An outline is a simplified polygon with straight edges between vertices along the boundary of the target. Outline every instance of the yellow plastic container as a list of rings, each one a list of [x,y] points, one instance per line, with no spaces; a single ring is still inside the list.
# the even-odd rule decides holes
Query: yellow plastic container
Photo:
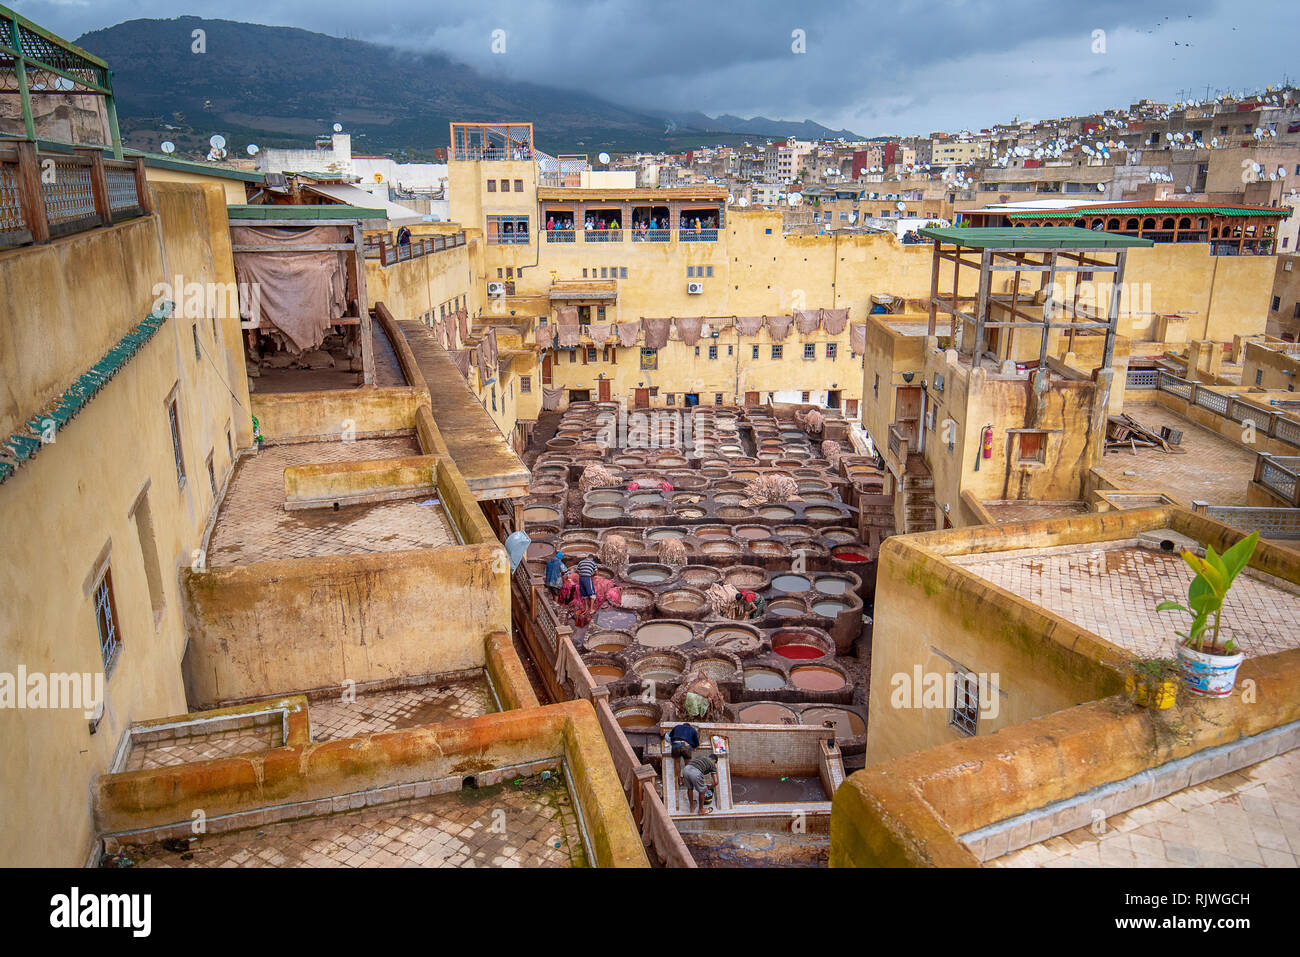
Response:
[[[1129,674],[1126,678],[1126,689],[1131,699],[1137,705],[1158,710],[1167,710],[1175,704],[1178,688],[1178,680],[1174,678],[1157,679],[1153,678],[1146,678],[1139,682],[1135,676]]]

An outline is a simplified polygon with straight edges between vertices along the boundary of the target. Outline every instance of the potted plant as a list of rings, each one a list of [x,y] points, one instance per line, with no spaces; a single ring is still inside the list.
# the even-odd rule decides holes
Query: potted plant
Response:
[[[1139,658],[1129,662],[1125,670],[1125,684],[1130,700],[1141,707],[1157,710],[1167,710],[1175,705],[1182,670],[1178,661],[1170,658]]]
[[[1191,616],[1192,622],[1187,632],[1176,632],[1180,639],[1176,651],[1185,684],[1194,693],[1215,697],[1225,697],[1233,690],[1237,671],[1244,657],[1234,640],[1220,634],[1222,605],[1236,577],[1247,566],[1260,537],[1257,530],[1228,549],[1220,556],[1208,545],[1205,559],[1186,551],[1181,556],[1196,574],[1188,588],[1187,606],[1175,601],[1164,601],[1157,606],[1157,611],[1180,610]]]

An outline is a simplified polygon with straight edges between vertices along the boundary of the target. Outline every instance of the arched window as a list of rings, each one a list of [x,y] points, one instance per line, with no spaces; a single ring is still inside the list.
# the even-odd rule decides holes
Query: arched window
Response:
[[[1142,225],[1142,229],[1156,229],[1156,222],[1154,218],[1149,217],[1144,219]]]
[[[1214,227],[1210,232],[1211,238],[1218,238],[1219,231],[1218,227]]]
[[[1101,218],[1097,218],[1092,221],[1091,226],[1094,229],[1100,229],[1104,227],[1104,222]]]
[[[1171,230],[1175,228],[1175,219],[1172,217],[1168,217],[1163,220],[1161,228],[1165,230]]]
[[[1108,220],[1106,229],[1110,230],[1120,230],[1120,220],[1116,218],[1111,218],[1113,219]]]
[[[1197,219],[1197,228],[1203,230],[1208,227],[1208,218],[1202,217]]]
[[[1082,218],[1075,221],[1073,225],[1082,228],[1086,228],[1087,226],[1086,220],[1082,219]]]
[[[1135,230],[1139,229],[1139,220],[1135,218],[1130,218],[1127,222],[1126,226],[1126,230]]]
[[[1190,229],[1192,224],[1190,217],[1184,217],[1179,220],[1178,229]]]

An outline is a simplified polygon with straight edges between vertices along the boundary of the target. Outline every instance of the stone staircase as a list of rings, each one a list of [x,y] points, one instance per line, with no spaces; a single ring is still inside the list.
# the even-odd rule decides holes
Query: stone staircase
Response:
[[[903,509],[904,527],[898,530],[901,534],[935,530],[935,503],[933,495],[933,479],[920,454],[909,455],[900,491],[903,499]]]

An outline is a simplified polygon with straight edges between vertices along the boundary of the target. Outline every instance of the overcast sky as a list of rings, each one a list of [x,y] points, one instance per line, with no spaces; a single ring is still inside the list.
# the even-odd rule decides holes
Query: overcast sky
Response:
[[[1295,46],[1300,33],[1300,3],[1295,0],[1220,0],[1051,2],[1042,0],[803,0],[803,8],[789,0],[521,0],[369,0],[185,0],[10,0],[19,13],[68,38],[132,18],[190,15],[296,27],[422,51],[438,51],[481,69],[539,83],[577,88],[647,112],[689,110],[809,120],[870,135],[973,129],[1003,121],[1071,115],[1126,105],[1143,96],[1170,102],[1222,90],[1253,89],[1300,78]],[[492,52],[495,30],[504,30],[505,53]],[[803,31],[805,53],[793,52],[795,30]]]

